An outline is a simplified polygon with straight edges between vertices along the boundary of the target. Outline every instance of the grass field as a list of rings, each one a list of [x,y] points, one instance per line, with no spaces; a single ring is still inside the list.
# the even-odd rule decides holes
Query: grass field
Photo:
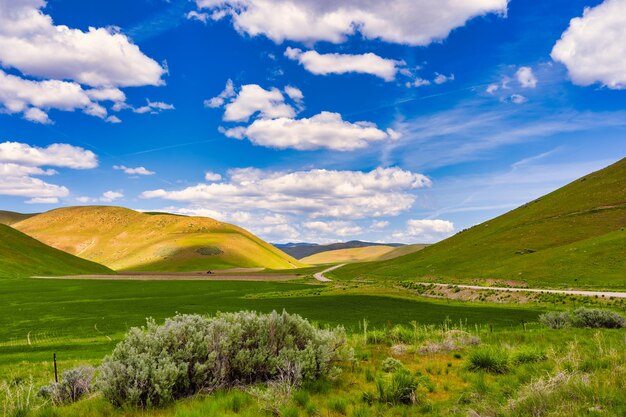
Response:
[[[418,252],[383,262],[348,265],[329,274],[336,279],[406,280],[428,278],[451,282],[497,280],[509,280],[526,283],[532,287],[626,288],[626,158],[618,163],[580,179],[562,188],[499,217],[460,232],[454,236]]]
[[[169,271],[187,271],[241,267],[286,268],[298,267],[302,264],[266,242],[241,228],[204,217],[192,217],[155,213],[147,214],[120,207],[87,206],[57,209],[29,218],[14,224],[15,228],[49,245],[67,252],[104,265],[116,270]]]
[[[357,329],[363,319],[369,320],[371,326],[381,328],[394,324],[416,321],[422,323],[440,323],[447,319],[455,321],[465,320],[471,325],[493,323],[496,329],[519,326],[522,321],[534,321],[539,313],[536,309],[492,306],[402,298],[387,296],[348,294],[315,295],[311,290],[319,287],[299,282],[177,281],[140,281],[40,280],[39,279],[0,279],[0,380],[12,373],[34,373],[38,375],[41,362],[49,361],[53,352],[57,352],[61,361],[73,362],[83,360],[96,362],[108,352],[130,327],[144,324],[147,316],[160,320],[177,313],[209,313],[250,309],[266,312],[285,309],[324,324],[343,325],[350,329]]]

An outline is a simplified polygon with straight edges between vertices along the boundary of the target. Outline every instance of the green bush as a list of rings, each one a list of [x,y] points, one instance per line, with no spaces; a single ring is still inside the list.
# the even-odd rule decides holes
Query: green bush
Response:
[[[509,356],[506,351],[491,349],[481,349],[470,352],[468,356],[468,369],[471,371],[483,371],[495,374],[503,374],[509,372]]]
[[[526,364],[539,362],[544,360],[547,358],[544,352],[535,349],[529,348],[524,348],[526,349],[521,349],[516,352],[513,356],[513,363],[518,364]]]
[[[49,400],[56,405],[76,402],[85,395],[89,394],[92,389],[92,382],[94,377],[95,369],[91,367],[77,367],[63,372],[60,383],[55,382],[39,388],[38,396],[45,398]]]
[[[326,330],[318,329],[299,316],[286,313],[259,314],[254,312],[220,313],[213,318],[194,315],[179,315],[166,320],[163,325],[157,325],[154,320],[149,320],[146,327],[132,329],[123,341],[118,344],[112,353],[104,359],[99,372],[98,384],[105,398],[116,406],[131,405],[146,407],[164,405],[178,398],[186,397],[199,392],[239,385],[276,380],[296,385],[302,380],[312,380],[330,373],[335,362],[341,358],[345,337],[344,329]]]
[[[553,329],[557,329],[570,327],[587,328],[622,328],[626,327],[626,319],[619,314],[608,310],[596,309],[579,308],[571,312],[549,312],[541,315],[539,319],[542,324]]]
[[[389,382],[383,379],[378,379],[376,384],[378,393],[378,398],[380,402],[393,405],[402,404],[415,404],[417,401],[416,390],[418,386],[417,379],[407,370],[403,368],[395,372]]]
[[[393,372],[403,367],[403,363],[398,360],[392,357],[387,357],[382,363],[382,368],[383,372],[387,372],[388,373]]]
[[[334,398],[328,401],[328,408],[333,411],[342,415],[346,415],[347,411],[348,403],[346,399],[344,398]]]

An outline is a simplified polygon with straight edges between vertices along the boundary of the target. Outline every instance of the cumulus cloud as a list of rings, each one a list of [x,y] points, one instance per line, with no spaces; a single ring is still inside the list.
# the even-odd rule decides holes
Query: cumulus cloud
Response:
[[[515,104],[522,104],[527,102],[528,100],[525,96],[518,94],[514,94],[510,96],[510,101]]]
[[[78,147],[67,144],[52,144],[46,147],[39,147],[17,142],[4,142],[0,144],[0,162],[8,162],[30,167],[47,166],[63,167],[75,169],[87,169],[94,168],[99,164],[96,155],[91,151]]]
[[[373,53],[357,54],[340,54],[336,53],[326,54],[321,54],[313,50],[303,52],[303,51],[297,48],[288,47],[285,52],[285,56],[300,63],[306,70],[314,74],[320,75],[354,73],[360,73],[373,75],[381,78],[387,81],[393,81],[400,66],[406,65],[403,61],[388,59],[383,58]]]
[[[523,88],[535,88],[538,81],[536,77],[533,72],[532,68],[528,67],[520,67],[516,73],[516,77],[518,81]]]
[[[572,81],[577,85],[586,86],[599,83],[612,89],[626,89],[626,0],[606,0],[595,8],[586,8],[582,16],[572,19],[568,28],[554,46],[551,53],[552,59],[565,65]]]
[[[393,237],[397,239],[413,241],[418,241],[422,243],[430,243],[435,242],[451,235],[454,231],[454,225],[451,221],[437,219],[433,220],[429,219],[409,219],[406,224],[406,230],[394,233]]]
[[[248,121],[250,117],[258,113],[262,118],[294,117],[297,111],[290,105],[285,103],[285,97],[279,89],[275,88],[267,90],[256,84],[243,85],[238,93],[231,92],[232,85],[227,84],[226,88],[220,95],[209,100],[209,107],[219,107],[225,104],[225,108],[223,120],[227,121],[244,122]],[[227,97],[232,97],[226,105],[225,102]],[[292,94],[294,93],[293,87],[290,87]]]
[[[371,224],[370,228],[377,230],[381,230],[386,228],[390,224],[389,221],[375,221]]]
[[[246,127],[238,127],[226,131],[227,136],[238,138],[246,137],[252,142],[258,145],[281,149],[291,148],[301,150],[312,150],[324,148],[340,151],[350,151],[367,147],[370,143],[397,138],[399,134],[391,129],[384,131],[380,129],[373,123],[364,121],[352,123],[343,120],[340,114],[329,112],[322,112],[309,118],[293,119],[284,117],[275,119],[262,119],[256,120],[250,125]]]
[[[226,84],[224,90],[217,96],[210,99],[204,101],[205,107],[216,108],[223,106],[225,102],[225,100],[235,96],[236,95],[233,82],[229,79]]]
[[[147,99],[147,105],[139,107],[133,109],[134,113],[145,114],[143,113],[157,114],[163,111],[168,110],[173,110],[175,107],[171,104],[163,102],[153,102]]]
[[[151,171],[142,166],[134,168],[130,167],[127,167],[123,165],[114,165],[113,168],[115,170],[119,170],[129,175],[141,175],[146,176],[153,175],[156,173],[153,171]]]
[[[124,197],[124,194],[120,192],[112,191],[105,191],[100,198],[100,201],[105,202],[112,202],[116,200],[120,199]]]
[[[30,198],[27,203],[32,204],[47,203],[45,204],[57,203],[59,197],[65,197],[69,195],[69,190],[63,186],[47,183],[36,176],[52,176],[57,174],[56,170],[42,167],[51,166],[75,169],[87,169],[96,167],[98,163],[96,155],[84,149],[65,144],[52,144],[45,148],[31,146],[27,144],[15,142],[0,143],[0,195],[20,196]]]
[[[331,218],[349,217],[353,219],[371,217],[394,216],[409,209],[415,201],[414,190],[432,185],[430,180],[423,175],[398,168],[378,168],[370,172],[322,170],[318,169],[307,171],[285,172],[267,171],[251,168],[229,170],[228,180],[219,183],[199,184],[178,190],[157,189],[143,192],[140,197],[150,199],[156,198],[200,204],[210,204],[213,210],[230,210],[234,207],[244,207],[249,206],[281,214],[301,214],[313,219],[326,217]]]
[[[303,223],[303,226],[319,235],[341,236],[342,237],[358,235],[362,233],[363,229],[359,226],[347,221],[331,221],[327,222],[321,221],[311,221]]]
[[[95,86],[124,86],[161,85],[165,69],[152,59],[143,54],[137,46],[115,28],[90,28],[86,31],[70,28],[64,25],[55,25],[50,17],[41,10],[47,3],[43,0],[0,0],[0,63],[5,67],[17,68],[24,75],[63,80],[72,80],[84,85]]]
[[[442,84],[455,80],[455,75],[451,74],[447,76],[443,74],[437,73],[433,81],[434,83],[439,85]]]
[[[264,35],[276,42],[281,42],[287,39],[306,42],[327,41],[335,43],[343,42],[347,37],[358,32],[368,39],[379,39],[389,42],[416,45],[427,45],[434,41],[445,39],[452,30],[463,25],[472,18],[492,13],[504,15],[507,9],[507,0],[477,0],[469,1],[443,0],[439,1],[425,0],[393,0],[382,2],[363,0],[351,0],[347,2],[338,2],[327,0],[196,0],[198,8],[213,13],[212,18],[216,20],[229,16],[238,31],[252,36]]]
[[[205,180],[208,182],[217,182],[222,180],[222,176],[220,174],[209,171],[208,170],[205,174]]]

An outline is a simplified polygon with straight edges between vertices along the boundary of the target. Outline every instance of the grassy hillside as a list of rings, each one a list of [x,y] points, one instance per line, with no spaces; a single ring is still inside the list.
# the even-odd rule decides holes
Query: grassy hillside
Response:
[[[291,244],[277,244],[276,247],[297,259],[302,259],[322,252],[339,250],[343,249],[362,248],[376,246],[398,247],[403,246],[402,244],[392,243],[385,243],[387,244],[352,240],[354,241],[332,243],[332,244],[321,245],[312,243],[310,244],[303,243]]]
[[[626,158],[613,165],[579,179],[564,187],[501,216],[476,226],[419,252],[383,262],[347,266],[331,273],[337,278],[369,277],[375,279],[404,279],[427,278],[459,280],[480,279],[501,279],[525,282],[530,285],[594,287],[626,287],[626,176]]]
[[[26,214],[9,211],[0,210],[0,224],[4,224],[10,226],[16,223],[34,216],[38,214]]]
[[[0,278],[40,275],[61,275],[95,273],[104,274],[114,272],[106,267],[74,256],[46,245],[4,224],[0,224]]]
[[[427,245],[417,244],[415,245],[407,245],[398,247],[394,247],[382,245],[343,249],[321,252],[301,259],[301,262],[314,265],[320,264],[370,261],[391,259],[421,250]]]
[[[176,271],[185,271],[242,267],[290,268],[301,266],[299,262],[262,240],[241,228],[204,217],[189,217],[155,213],[147,214],[120,207],[87,206],[63,208],[44,213],[15,224],[16,228],[51,246],[81,257],[100,263],[117,270]]]
[[[321,252],[301,259],[302,262],[309,264],[320,264],[333,263],[354,262],[372,260],[377,258],[394,250],[394,248],[389,246],[366,246],[368,247],[343,249]]]

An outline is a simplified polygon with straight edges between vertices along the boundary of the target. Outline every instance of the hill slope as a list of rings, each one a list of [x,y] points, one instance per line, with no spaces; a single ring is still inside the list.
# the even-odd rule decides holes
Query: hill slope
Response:
[[[428,245],[418,244],[413,245],[407,245],[396,247],[382,245],[361,247],[328,251],[321,252],[301,259],[300,261],[308,264],[345,263],[384,260],[391,259],[421,250]]]
[[[54,247],[78,256],[100,263],[117,270],[174,271],[186,271],[240,267],[290,268],[297,267],[300,263],[242,228],[203,217],[189,217],[157,213],[147,214],[120,207],[87,206],[62,208],[44,213],[18,223],[14,227]]]
[[[0,224],[0,278],[40,275],[57,275],[80,274],[101,274],[114,273],[109,268],[74,256],[46,245],[4,224]]]
[[[10,226],[21,221],[37,215],[36,213],[32,214],[26,214],[9,211],[0,210],[0,224],[4,224]]]
[[[593,287],[591,286],[626,287],[626,166],[626,158],[615,164],[577,180],[564,187],[501,216],[461,232],[450,238],[416,253],[383,262],[346,266],[330,274],[341,278],[366,277],[380,279],[406,279],[427,278],[460,280],[477,279],[501,279],[527,282],[531,285]]]
[[[376,246],[398,247],[403,246],[402,244],[390,243],[382,243],[366,242],[355,240],[347,242],[341,242],[323,245],[311,243],[311,244],[304,243],[290,244],[280,244],[274,245],[278,248],[297,259],[302,259],[322,252],[339,250],[343,249],[362,248]]]

